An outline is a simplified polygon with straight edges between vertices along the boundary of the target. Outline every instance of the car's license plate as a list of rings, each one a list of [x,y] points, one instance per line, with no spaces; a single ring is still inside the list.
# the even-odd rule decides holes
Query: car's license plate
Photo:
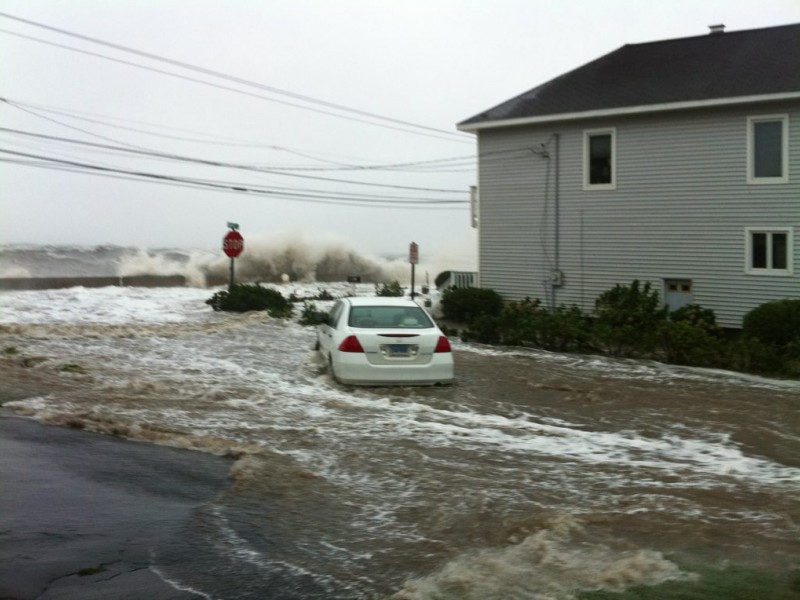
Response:
[[[384,357],[390,358],[409,357],[416,357],[420,346],[412,344],[387,344],[379,346]]]

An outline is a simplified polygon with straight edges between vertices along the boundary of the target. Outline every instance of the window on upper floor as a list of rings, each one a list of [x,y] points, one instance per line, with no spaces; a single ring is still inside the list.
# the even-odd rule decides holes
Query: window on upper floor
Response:
[[[747,154],[747,179],[749,184],[763,184],[784,183],[788,182],[788,115],[772,115],[748,117]]]
[[[746,228],[746,273],[751,274],[774,275],[792,275],[792,269],[793,229],[785,227],[776,227],[774,228]]]
[[[616,159],[616,130],[612,129],[588,130],[584,132],[584,176],[583,189],[587,190],[604,189],[616,189],[616,175],[615,171]]]

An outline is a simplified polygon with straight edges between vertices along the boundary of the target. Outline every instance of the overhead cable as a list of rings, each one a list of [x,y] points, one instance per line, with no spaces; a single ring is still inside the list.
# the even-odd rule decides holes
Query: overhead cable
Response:
[[[286,172],[276,169],[259,167],[254,165],[217,161],[183,156],[175,154],[115,146],[31,132],[9,128],[0,127],[0,132],[7,132],[34,138],[114,151],[124,153],[150,157],[165,158],[181,162],[236,169],[291,177],[317,180],[354,185],[444,193],[464,194],[464,190],[433,188],[374,183]]]
[[[79,39],[175,66],[189,70],[269,92],[289,97],[304,102],[399,125],[450,136],[454,139],[466,140],[468,136],[471,144],[475,141],[470,136],[460,133],[419,124],[358,109],[270,86],[257,82],[218,71],[110,42],[5,13],[0,11],[0,16],[30,25]],[[62,46],[27,36],[17,35],[52,45]],[[65,47],[79,52],[81,50]],[[168,74],[168,72],[158,71]]]
[[[357,198],[350,198],[345,194],[305,194],[289,192],[279,192],[247,184],[236,184],[184,177],[173,176],[134,170],[113,168],[59,159],[28,153],[18,152],[0,148],[0,153],[32,159],[37,162],[3,159],[0,162],[9,162],[43,168],[54,167],[61,170],[71,170],[87,174],[120,175],[163,183],[180,184],[219,191],[248,193],[305,202],[367,206],[375,208],[423,208],[427,209],[463,208],[470,202],[466,200],[401,200],[386,198],[382,199],[378,198],[368,200]]]

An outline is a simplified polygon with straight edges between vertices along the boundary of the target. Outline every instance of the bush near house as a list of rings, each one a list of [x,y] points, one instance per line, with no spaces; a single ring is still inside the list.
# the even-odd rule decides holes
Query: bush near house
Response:
[[[777,351],[756,339],[745,335],[741,335],[723,345],[722,367],[736,371],[753,373],[779,375],[783,374],[790,375],[783,371],[783,360]],[[792,376],[797,377],[797,372]]]
[[[652,352],[656,344],[657,329],[668,319],[668,308],[662,305],[659,295],[651,286],[649,282],[642,285],[635,279],[628,287],[619,284],[599,296],[595,303],[595,320],[593,328],[593,336],[597,346],[614,356],[641,356]]]
[[[477,319],[483,317],[499,317],[503,309],[503,299],[495,290],[482,288],[448,288],[441,296],[441,309],[445,319],[464,323],[471,324]]]
[[[552,312],[543,307],[539,299],[527,298],[521,302],[511,302],[504,307],[499,316],[484,316],[474,320],[462,336],[481,343],[500,343],[508,345],[528,345],[554,351],[585,351],[591,349],[590,342],[591,320],[576,307],[561,306]]]
[[[262,287],[257,284],[239,284],[231,286],[229,290],[216,292],[212,297],[205,301],[216,311],[244,312],[253,311],[266,311],[271,316],[277,318],[286,318],[291,317],[293,310],[292,303],[276,290]]]
[[[723,340],[711,334],[703,327],[684,320],[669,320],[659,324],[652,339],[652,356],[669,363],[676,364],[709,367],[724,366]]]
[[[748,337],[758,339],[763,343],[779,350],[786,350],[800,338],[800,300],[785,299],[765,303],[746,314],[743,321],[743,334]]]
[[[762,353],[761,357],[749,356],[750,360],[756,360],[762,370],[769,372],[766,362],[771,363],[774,370],[795,376],[800,375],[800,299],[785,299],[765,303],[746,314],[743,321],[743,334],[749,347],[756,347]]]
[[[710,367],[726,365],[723,331],[717,324],[714,311],[692,303],[668,314],[670,319],[657,325],[654,342],[660,358],[668,363]]]
[[[586,315],[576,306],[562,306],[550,311],[537,299],[495,304],[500,296],[491,290],[473,288],[448,290],[443,296],[442,306],[446,319],[467,324],[461,339],[482,343],[529,346],[554,351],[579,352],[600,352],[616,356],[649,358],[676,364],[721,368],[764,374],[800,377],[800,299],[770,302],[755,309],[745,317],[741,334],[727,336],[717,324],[714,311],[697,305],[688,305],[670,313],[650,285],[635,281],[628,285],[618,285],[597,297],[595,315]]]

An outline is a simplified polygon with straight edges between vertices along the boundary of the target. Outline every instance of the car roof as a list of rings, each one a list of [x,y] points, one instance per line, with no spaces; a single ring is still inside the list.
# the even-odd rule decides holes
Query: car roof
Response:
[[[352,297],[347,299],[351,306],[387,306],[410,307],[419,307],[419,305],[411,299],[403,297]]]

